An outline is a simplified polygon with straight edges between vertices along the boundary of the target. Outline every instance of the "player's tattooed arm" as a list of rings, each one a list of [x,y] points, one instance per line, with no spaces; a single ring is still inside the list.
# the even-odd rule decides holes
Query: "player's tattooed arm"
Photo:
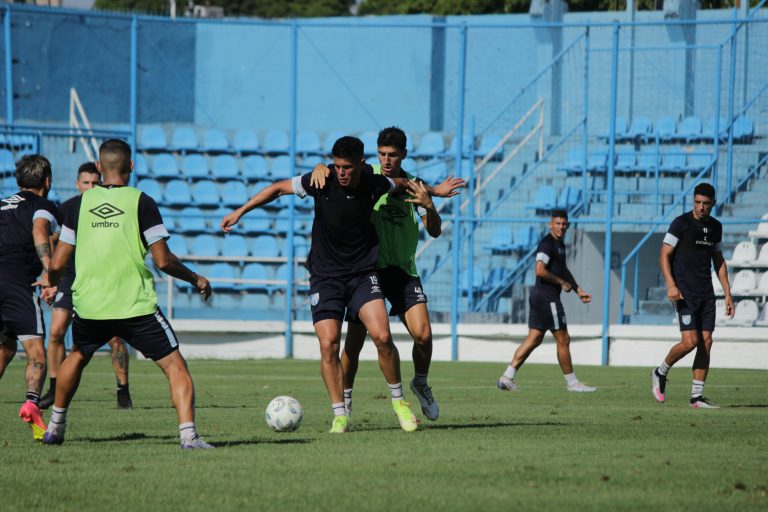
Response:
[[[189,283],[196,287],[206,301],[212,293],[211,287],[209,281],[203,276],[196,273],[191,270],[179,260],[177,256],[172,253],[168,247],[165,239],[161,239],[151,244],[150,249],[153,260],[156,266],[165,273],[171,276]]]
[[[38,218],[33,221],[33,227],[32,231],[33,239],[36,251],[45,271],[48,270],[52,256],[51,241],[49,233],[50,229],[50,222],[44,218]]]

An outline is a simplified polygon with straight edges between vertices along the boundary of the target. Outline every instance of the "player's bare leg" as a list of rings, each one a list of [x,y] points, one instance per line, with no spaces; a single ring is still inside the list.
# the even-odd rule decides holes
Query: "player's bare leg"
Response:
[[[60,308],[54,308],[52,312],[50,329],[48,343],[48,367],[50,384],[47,393],[40,400],[40,409],[47,409],[53,404],[54,400],[59,368],[66,356],[66,351],[64,341],[66,333],[72,321],[72,311]]]
[[[26,339],[22,338],[21,342],[27,356],[27,363],[25,375],[26,385],[26,400],[20,409],[19,414],[23,421],[29,424],[32,429],[34,439],[41,440],[46,428],[39,405],[40,395],[46,375],[46,355],[42,337],[27,337]]]
[[[592,392],[597,391],[595,387],[588,386],[578,380],[573,370],[570,349],[570,337],[567,329],[563,328],[553,332],[553,335],[556,341],[558,361],[566,381],[568,391],[573,392]]]
[[[15,356],[17,349],[17,342],[15,338],[12,338],[4,333],[0,333],[0,379],[1,379],[8,365]]]
[[[341,356],[341,362],[343,373],[343,387],[345,407],[347,414],[350,415],[352,410],[352,392],[355,378],[359,364],[359,356],[364,344],[367,333],[365,326],[361,323],[353,322],[348,322],[344,346]]]
[[[691,408],[718,408],[718,406],[712,404],[703,396],[704,386],[708,373],[710,362],[710,357],[713,340],[711,331],[700,331],[693,364],[693,377],[690,402]]]
[[[427,379],[432,357],[433,344],[431,326],[427,306],[423,302],[410,307],[401,318],[414,342],[412,353],[415,373],[415,377],[410,381],[410,388],[418,398],[423,412],[428,419],[435,420],[439,417],[439,406],[433,395],[432,390],[428,383]]]
[[[531,328],[526,338],[521,345],[517,348],[507,369],[497,382],[497,387],[504,391],[517,391],[518,389],[515,379],[516,373],[524,363],[536,347],[542,344],[545,332],[540,330]]]
[[[385,303],[381,298],[367,302],[360,308],[359,315],[377,349],[379,364],[391,394],[393,408],[403,430],[410,432],[416,430],[418,426],[418,422],[409,405],[404,399],[401,378],[399,353],[392,339]]]
[[[114,337],[108,342],[111,349],[113,369],[115,373],[117,388],[117,407],[120,409],[132,409],[132,402],[129,391],[128,378],[129,354],[125,343],[120,337]]]
[[[343,374],[340,356],[341,321],[333,319],[323,319],[314,324],[315,331],[320,345],[321,360],[320,364],[322,376],[328,392],[334,415],[334,419],[330,433],[341,433],[349,431],[349,420],[344,403],[343,384]]]

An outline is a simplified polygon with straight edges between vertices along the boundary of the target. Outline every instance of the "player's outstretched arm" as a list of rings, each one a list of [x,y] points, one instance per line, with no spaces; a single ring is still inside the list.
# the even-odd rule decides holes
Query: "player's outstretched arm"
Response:
[[[685,298],[677,287],[673,276],[671,263],[674,250],[674,247],[663,242],[662,245],[660,255],[660,267],[662,275],[667,287],[667,296],[670,301],[676,301]]]
[[[241,217],[255,208],[263,206],[275,200],[282,195],[293,194],[292,179],[286,179],[274,183],[266,187],[257,193],[247,202],[242,206],[223,218],[220,225],[225,232],[231,232]]]
[[[459,189],[466,186],[465,180],[452,176],[450,176],[441,183],[433,187],[428,187],[431,195],[437,197],[452,197],[460,193]]]
[[[153,260],[156,266],[165,273],[174,277],[188,282],[197,288],[200,294],[207,300],[212,293],[209,281],[205,277],[194,272],[181,262],[176,255],[171,252],[167,245],[165,239],[161,239],[151,244],[150,249]]]
[[[718,251],[714,251],[712,255],[712,261],[719,280],[723,289],[725,298],[725,307],[726,315],[732,318],[735,313],[735,307],[731,293],[730,288],[727,266],[724,258],[722,252]]]

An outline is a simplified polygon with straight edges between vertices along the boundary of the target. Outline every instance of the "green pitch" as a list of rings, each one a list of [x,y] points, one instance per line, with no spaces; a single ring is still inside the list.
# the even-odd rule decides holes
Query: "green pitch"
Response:
[[[713,411],[691,410],[686,406],[691,373],[682,367],[671,370],[667,404],[655,404],[650,393],[649,369],[576,368],[581,379],[600,388],[596,394],[569,394],[555,366],[527,365],[517,379],[523,391],[513,394],[495,389],[495,380],[506,364],[434,363],[430,380],[442,410],[438,422],[423,422],[420,432],[402,433],[392,412],[386,387],[375,363],[362,363],[354,397],[353,432],[348,435],[328,435],[332,415],[316,361],[191,361],[190,366],[197,387],[198,429],[218,450],[185,452],[178,449],[177,424],[164,377],[152,363],[131,361],[131,389],[135,410],[116,411],[112,371],[108,358],[96,358],[87,370],[70,412],[66,443],[58,448],[37,445],[17,415],[23,393],[23,361],[14,361],[0,384],[0,510],[102,511],[339,510],[511,511],[528,510],[768,510],[768,372],[712,370],[706,392],[722,409]],[[298,398],[304,406],[305,421],[297,433],[271,433],[262,417],[268,400],[284,393]],[[404,362],[405,379],[412,377],[412,367]]]

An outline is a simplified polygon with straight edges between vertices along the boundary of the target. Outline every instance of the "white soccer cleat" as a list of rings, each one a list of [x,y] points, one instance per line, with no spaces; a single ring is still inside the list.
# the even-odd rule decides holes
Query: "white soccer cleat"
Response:
[[[588,386],[581,382],[577,382],[567,386],[567,390],[570,392],[589,393],[597,391],[597,388],[595,387]]]
[[[690,398],[690,407],[694,409],[719,409],[720,407],[716,405],[710,403],[708,399],[702,396],[698,396]]]
[[[657,369],[653,369],[651,374],[652,386],[652,393],[655,399],[660,403],[665,403],[665,392],[667,380],[667,376],[658,373]]]
[[[421,386],[416,384],[414,378],[410,382],[410,390],[416,395],[419,400],[423,414],[430,420],[437,420],[439,416],[439,409],[437,401],[435,400],[430,386],[426,385]]]
[[[214,449],[214,446],[209,444],[203,440],[199,435],[193,439],[189,440],[188,439],[182,440],[180,445],[181,449]]]
[[[503,391],[512,391],[510,392],[518,391],[518,386],[514,380],[502,375],[497,382],[497,388]]]

